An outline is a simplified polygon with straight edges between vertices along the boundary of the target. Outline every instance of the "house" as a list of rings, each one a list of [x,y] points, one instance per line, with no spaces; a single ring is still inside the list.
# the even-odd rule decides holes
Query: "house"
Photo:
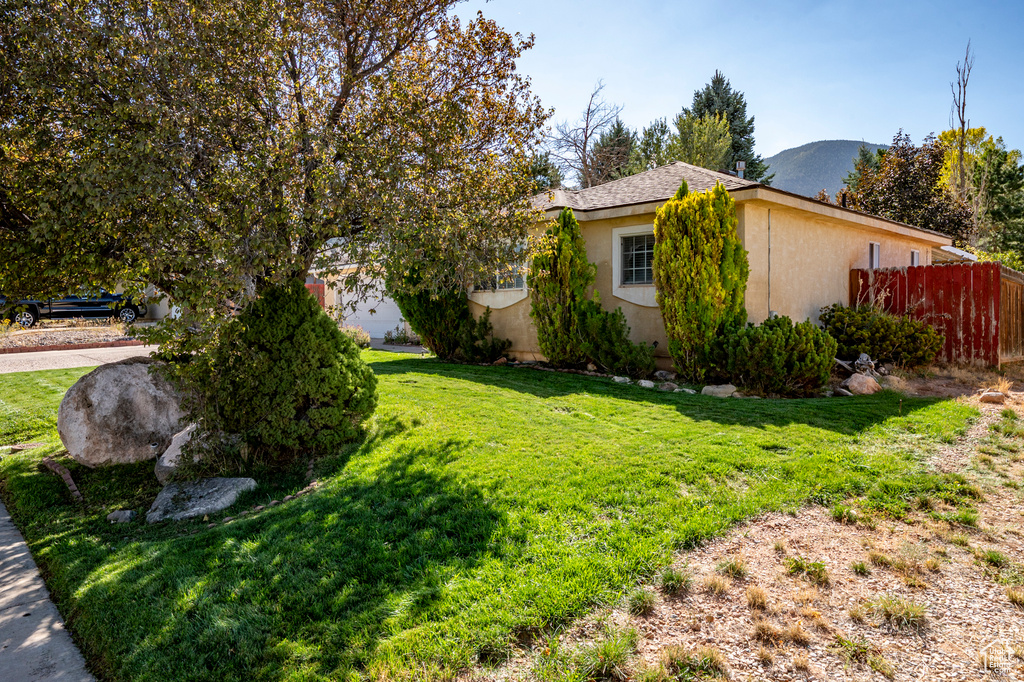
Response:
[[[838,302],[849,303],[850,271],[856,268],[881,268],[931,264],[933,250],[952,245],[945,235],[821,202],[727,174],[678,162],[592,188],[575,191],[557,190],[535,197],[535,203],[550,220],[566,207],[573,209],[586,241],[589,260],[597,265],[596,289],[605,308],[621,307],[631,328],[632,340],[657,344],[656,355],[660,366],[668,366],[667,339],[657,300],[651,267],[654,246],[653,225],[657,208],[674,195],[684,179],[692,193],[708,190],[721,181],[737,204],[738,234],[747,252],[750,269],[745,302],[749,321],[758,324],[774,312],[798,321],[818,319],[820,308]],[[471,307],[477,316],[490,306],[495,335],[512,339],[511,355],[520,360],[542,359],[530,315],[530,300],[524,279],[520,276],[470,292]]]

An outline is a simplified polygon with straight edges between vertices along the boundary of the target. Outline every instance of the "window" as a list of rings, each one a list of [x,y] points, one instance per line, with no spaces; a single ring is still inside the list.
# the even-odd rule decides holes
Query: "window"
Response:
[[[474,288],[475,291],[493,291],[520,290],[524,289],[524,278],[521,272],[514,275],[504,276],[499,278],[497,275],[486,281],[477,283]]]
[[[869,243],[869,260],[868,269],[876,269],[880,267],[880,244],[872,242],[873,243]]]
[[[637,284],[653,284],[653,254],[655,238],[653,234],[646,234],[622,237],[622,285]]]
[[[920,266],[920,252],[917,250],[911,250],[911,261],[910,266]]]

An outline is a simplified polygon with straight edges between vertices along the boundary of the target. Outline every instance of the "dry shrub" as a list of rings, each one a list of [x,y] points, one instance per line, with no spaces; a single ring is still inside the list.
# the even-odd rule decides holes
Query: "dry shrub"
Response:
[[[707,578],[703,584],[704,590],[709,594],[716,597],[722,597],[727,593],[731,583],[727,578],[718,575],[714,575]]]
[[[759,610],[764,610],[767,608],[768,596],[767,592],[762,587],[751,585],[746,589],[746,598],[748,606],[752,609]]]

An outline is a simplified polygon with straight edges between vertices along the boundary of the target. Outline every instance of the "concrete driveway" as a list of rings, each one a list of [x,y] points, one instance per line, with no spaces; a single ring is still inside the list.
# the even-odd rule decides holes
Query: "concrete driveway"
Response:
[[[156,350],[157,346],[129,346],[125,347],[99,348],[77,350],[44,351],[25,353],[0,354],[0,374],[19,372],[94,366],[115,362],[132,357],[147,355]]]

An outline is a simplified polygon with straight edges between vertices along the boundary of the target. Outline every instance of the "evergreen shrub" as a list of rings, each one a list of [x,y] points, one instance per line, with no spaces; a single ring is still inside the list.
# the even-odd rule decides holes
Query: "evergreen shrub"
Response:
[[[203,461],[206,468],[226,472],[283,467],[302,455],[333,454],[360,435],[361,423],[372,414],[377,404],[376,376],[362,359],[359,347],[324,311],[300,280],[269,288],[225,326],[212,349],[182,368],[192,390],[187,392],[186,406],[206,437],[192,440],[213,449]],[[238,447],[213,447],[228,441]]]
[[[655,371],[654,346],[641,343],[633,343],[630,339],[630,328],[620,307],[610,312],[602,309],[599,298],[595,291],[594,299],[581,302],[580,347],[583,354],[600,369],[608,373],[638,377],[646,377]]]
[[[898,316],[880,310],[870,305],[851,307],[836,304],[822,309],[820,319],[825,329],[838,342],[837,357],[846,360],[854,360],[862,353],[866,353],[876,362],[891,363],[908,368],[923,366],[932,362],[944,343],[944,337],[927,323],[908,316]]]
[[[419,338],[421,343],[442,360],[454,362],[491,363],[503,356],[511,346],[511,341],[494,337],[489,307],[479,319],[475,319],[470,310],[466,290],[461,289],[435,292],[425,289],[412,294],[396,293],[393,297],[410,326]]]
[[[787,317],[781,316],[764,321],[761,325],[749,325],[732,333],[727,344],[726,368],[733,383],[759,393],[794,397],[812,395],[828,383],[836,352],[836,341],[811,321],[795,324]]]

